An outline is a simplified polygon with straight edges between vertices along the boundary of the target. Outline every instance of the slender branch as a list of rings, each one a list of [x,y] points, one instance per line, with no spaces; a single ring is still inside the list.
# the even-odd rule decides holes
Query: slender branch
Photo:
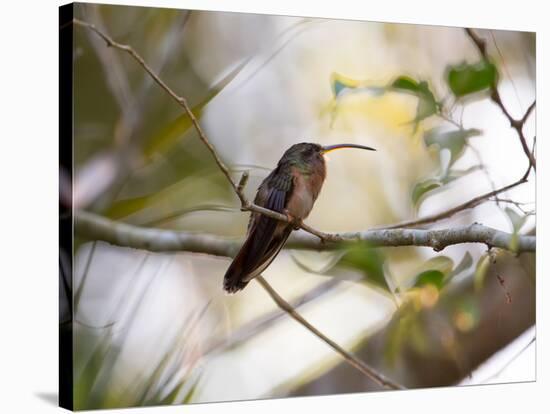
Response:
[[[513,205],[522,212],[522,214],[526,215],[526,216],[535,214],[535,210],[528,210],[523,206],[535,204],[534,203],[534,202],[529,203],[523,202],[518,202],[511,199],[509,199],[496,197],[490,200],[494,201],[498,204],[502,203],[509,204]]]
[[[315,236],[304,234],[294,235],[287,245],[292,248],[311,248],[319,250],[338,247],[339,243],[325,244],[325,241],[338,242],[367,241],[373,245],[390,246],[417,245],[430,247],[440,250],[451,244],[474,242],[484,243],[491,247],[508,248],[512,239],[512,235],[477,224],[462,228],[443,230],[417,230],[407,229],[385,230],[373,230],[364,232],[337,234],[325,234],[301,223],[301,228]],[[92,239],[105,241],[122,246],[139,248],[154,251],[188,251],[233,257],[239,245],[233,241],[225,240],[217,236],[196,234],[148,228],[142,228],[123,223],[118,223],[93,214],[81,211],[75,213],[75,231]],[[185,98],[176,94],[154,71],[131,46],[119,43],[90,23],[75,19],[73,23],[93,31],[110,46],[125,52],[138,62],[157,84],[169,94],[184,110],[189,117],[201,140],[210,152],[216,163],[229,182],[241,202],[241,209],[260,213],[275,219],[290,222],[289,218],[282,214],[261,207],[249,202],[243,192],[247,177],[243,176],[238,184],[234,182],[229,171],[206,136]],[[295,311],[262,277],[258,275],[257,280],[279,307],[345,358],[348,363],[383,386],[398,389],[403,387],[387,379],[359,360],[323,334]],[[528,250],[534,251],[536,243],[535,236],[518,236],[518,251]],[[518,132],[522,138],[521,124]],[[534,169],[536,163],[530,162]]]
[[[218,155],[213,146],[208,140],[197,119],[193,113],[185,98],[176,94],[155,72],[135,50],[131,46],[119,43],[115,41],[109,36],[92,24],[78,19],[73,19],[74,24],[79,25],[93,31],[105,41],[109,47],[113,47],[127,53],[136,60],[161,88],[165,90],[185,111],[198,133],[200,138],[207,147],[219,167],[237,193],[237,187],[230,175],[229,169],[225,165]]]
[[[200,236],[200,240],[196,240],[196,236],[173,232],[166,234],[159,230],[133,228],[131,226],[120,223],[110,226],[104,221],[99,220],[103,226],[90,226],[91,221],[86,222],[81,220],[76,219],[74,224],[89,230],[103,228],[105,237],[114,226],[115,232],[110,234],[118,241],[135,242],[142,248],[153,250],[162,247],[161,250],[171,250],[166,248],[165,241],[170,246],[182,250],[183,245],[199,250],[207,251],[213,254],[222,252],[231,256],[236,252],[234,244],[228,246],[227,243],[207,236]],[[209,150],[216,163],[227,179],[240,200],[242,210],[254,211],[282,221],[291,222],[287,216],[255,205],[247,200],[243,192],[247,177],[245,173],[237,185],[231,177],[229,170],[218,155],[214,147],[209,141],[184,97],[178,95],[171,89],[167,85],[132,47],[115,42],[112,38],[91,24],[74,18],[73,23],[91,29],[106,42],[108,46],[116,48],[126,52],[134,58],[154,80],[163,89],[185,110],[196,130],[201,140]],[[358,361],[347,355],[345,351],[302,318],[297,318],[295,313],[290,315],[340,353],[357,368],[374,378],[381,378],[381,383],[394,388],[401,388],[379,376],[362,362]],[[263,286],[279,306],[286,303],[285,310],[293,308],[282,300],[267,283]],[[301,223],[300,227],[318,237],[324,244],[325,240],[336,240]],[[146,238],[140,237],[142,231],[146,231]]]
[[[241,192],[243,191],[248,181],[249,177],[249,173],[248,171],[244,171],[238,184],[237,189]]]
[[[506,186],[500,188],[475,197],[459,205],[435,214],[429,215],[415,220],[405,221],[389,226],[380,227],[380,229],[391,229],[416,227],[437,222],[449,218],[462,211],[473,208],[495,196],[527,182],[529,174],[533,165],[530,164],[525,174],[517,181]]]
[[[206,347],[203,351],[204,355],[223,351],[236,346],[250,339],[256,335],[264,331],[271,326],[287,313],[281,309],[276,309],[249,322],[242,326],[237,330],[233,332],[226,338],[216,340]],[[289,302],[290,306],[296,310],[315,301],[326,295],[342,285],[345,281],[340,278],[327,278],[329,279]]]
[[[511,76],[507,68],[506,62],[504,56],[499,47],[495,36],[493,30],[489,30],[489,32],[493,41],[493,43],[501,61],[501,65],[511,84],[513,88],[517,100],[521,109],[523,107],[520,96],[517,89],[512,77]]]
[[[290,222],[289,218],[285,215],[256,205],[247,200],[243,192],[243,188],[233,181],[229,170],[217,153],[214,147],[210,142],[192,111],[185,98],[175,93],[155,72],[135,50],[129,45],[118,43],[105,33],[92,24],[78,19],[73,19],[73,23],[91,30],[103,39],[109,47],[113,47],[127,53],[136,60],[158,85],[168,93],[184,110],[189,117],[201,140],[208,149],[220,169],[227,179],[241,202],[241,210],[246,211],[256,212],[281,221]],[[324,233],[316,230],[305,224],[301,223],[300,227],[306,231],[317,236],[322,240],[336,241],[330,239],[330,235]]]
[[[264,278],[260,275],[255,278],[258,282],[266,291],[276,304],[294,319],[307,328],[311,332],[327,344],[344,358],[348,363],[367,376],[382,386],[383,386],[393,389],[404,389],[404,387],[388,379],[342,348],[312,325],[298,313],[280,296],[278,294]]]
[[[241,244],[242,240],[228,239],[220,236],[153,228],[145,228],[119,222],[85,211],[76,211],[75,216],[75,230],[79,235],[94,240],[102,240],[115,245],[153,251],[185,251],[233,258]],[[437,251],[451,245],[466,243],[482,243],[490,247],[509,249],[513,235],[475,223],[473,225],[441,230],[403,229],[386,229],[344,233],[330,235],[329,240],[334,239],[340,242],[326,243],[314,236],[303,232],[292,234],[284,248],[315,250],[319,251],[340,249],[344,245],[361,241],[373,247],[382,246],[388,247],[407,246],[417,246],[430,247]],[[518,240],[518,252],[536,250],[536,236],[519,235]]]
[[[491,98],[495,104],[499,107],[510,123],[510,126],[515,129],[517,133],[524,152],[533,168],[536,170],[536,160],[530,150],[523,132],[523,127],[529,115],[537,102],[535,100],[529,107],[524,115],[521,119],[515,119],[506,108],[502,100],[496,84],[491,86]],[[466,28],[465,31],[478,50],[482,58],[489,61],[489,56],[487,52],[486,41],[477,35],[474,30],[470,28]]]
[[[121,113],[125,114],[134,98],[130,87],[130,83],[118,55],[115,51],[105,48],[103,42],[91,32],[87,32],[89,43],[96,54],[106,80],[106,84],[112,95]],[[95,21],[98,27],[104,26],[102,16],[98,9],[98,5],[89,4],[84,6],[83,11],[87,18]]]
[[[526,111],[524,115],[520,121],[522,125],[526,122],[532,111],[536,105],[536,101],[533,101]]]

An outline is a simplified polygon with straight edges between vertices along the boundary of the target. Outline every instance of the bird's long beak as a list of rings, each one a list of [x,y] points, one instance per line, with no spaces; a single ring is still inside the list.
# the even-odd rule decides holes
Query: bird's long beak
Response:
[[[359,145],[355,144],[335,144],[337,145],[324,146],[322,150],[322,154],[325,154],[331,151],[343,148],[354,148],[367,150],[376,151],[376,149],[366,146]]]

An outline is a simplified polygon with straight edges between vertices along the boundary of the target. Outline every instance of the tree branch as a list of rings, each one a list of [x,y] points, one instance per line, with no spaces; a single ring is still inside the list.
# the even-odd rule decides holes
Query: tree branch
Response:
[[[238,195],[237,186],[231,178],[229,170],[218,155],[213,146],[208,140],[197,119],[193,113],[187,101],[184,97],[180,96],[173,91],[154,71],[145,61],[131,46],[119,43],[115,41],[109,36],[92,24],[78,19],[73,19],[73,23],[81,26],[93,31],[105,41],[107,46],[116,48],[127,53],[139,63],[143,68],[161,88],[165,90],[185,111],[198,133],[201,140],[206,146],[215,160],[218,166],[232,186]]]
[[[113,47],[127,53],[139,63],[143,68],[161,88],[165,90],[184,110],[189,117],[201,140],[209,150],[219,168],[225,176],[241,202],[241,210],[256,212],[281,221],[289,222],[289,218],[285,215],[259,206],[252,203],[245,197],[242,186],[234,182],[230,174],[230,171],[218,155],[214,147],[210,142],[192,111],[185,98],[175,93],[154,71],[145,61],[131,46],[119,43],[115,41],[108,35],[99,29],[94,25],[78,19],[73,19],[73,23],[91,30],[103,39],[109,47]],[[300,227],[306,231],[315,235],[323,240],[330,240],[330,236],[322,232],[316,230],[307,225],[302,223]]]
[[[279,295],[260,274],[256,279],[278,306],[290,315],[294,319],[305,327],[327,344],[344,358],[348,363],[367,376],[382,386],[383,386],[393,389],[404,389],[404,387],[386,378],[382,375],[351,354],[346,351],[312,325],[298,313]]]
[[[534,100],[521,119],[515,119],[506,108],[502,100],[496,85],[496,84],[491,87],[491,100],[499,107],[510,123],[510,126],[515,129],[517,133],[524,152],[533,168],[536,170],[536,159],[530,150],[523,132],[523,127],[529,115],[532,111],[536,103]],[[489,56],[487,52],[486,41],[477,35],[474,30],[470,28],[466,28],[465,31],[478,50],[482,58],[488,61],[489,60]]]
[[[96,240],[103,240],[117,245],[155,251],[187,251],[231,257],[235,255],[239,244],[213,235],[204,235],[149,228],[142,228],[123,223],[118,223],[91,213],[76,211],[75,216],[75,232]],[[427,246],[440,250],[451,244],[474,242],[484,243],[491,247],[508,248],[512,239],[512,235],[477,224],[461,228],[445,230],[414,230],[410,229],[374,230],[364,232],[337,234],[325,234],[303,224],[301,228],[315,236],[304,234],[295,234],[287,245],[291,248],[309,248],[319,250],[338,247],[340,243],[325,244],[325,241],[342,242],[367,241],[373,245],[388,246],[403,246],[408,245]],[[241,202],[241,209],[260,213],[275,219],[289,222],[289,218],[282,214],[261,207],[249,202],[243,192],[247,177],[244,173],[238,184],[233,181],[229,171],[206,136],[185,98],[176,94],[153,70],[131,46],[119,43],[90,23],[75,19],[73,23],[93,31],[110,46],[125,52],[138,62],[157,84],[169,94],[185,111],[189,117],[201,140],[209,150],[216,163],[229,182]],[[302,317],[285,301],[275,291],[262,276],[258,276],[257,280],[279,307],[345,358],[348,363],[383,386],[398,389],[403,387],[390,381],[356,358],[323,334]],[[518,236],[518,251],[528,250],[534,251],[536,243],[535,236]],[[521,124],[518,132],[522,138]],[[535,163],[531,160],[531,165],[535,168]]]
[[[211,344],[207,345],[203,351],[203,355],[208,355],[212,353],[223,352],[223,351],[241,344],[266,330],[281,318],[286,315],[286,311],[279,308],[250,321],[240,327],[225,338],[214,340]],[[327,280],[289,302],[289,305],[295,310],[311,303],[330,293],[336,288],[342,285],[346,280],[339,278],[328,278]]]
[[[229,244],[225,241],[211,236],[201,236],[151,229],[142,229],[122,223],[110,222],[106,219],[98,217],[92,220],[92,216],[81,214],[78,218],[75,214],[75,225],[82,231],[95,232],[97,239],[111,238],[112,243],[123,245],[131,245],[135,243],[134,247],[150,250],[185,250],[232,256],[236,253],[235,243]],[[109,36],[91,24],[74,18],[73,23],[90,29],[103,39],[110,46],[126,52],[134,58],[154,80],[161,87],[184,109],[198,133],[199,137],[209,150],[218,166],[225,176],[241,201],[242,210],[254,211],[282,221],[291,222],[287,216],[255,205],[247,200],[243,192],[248,176],[244,173],[238,185],[232,180],[229,170],[218,155],[214,147],[209,141],[184,97],[178,95],[173,91],[166,84],[131,46],[117,43]],[[375,379],[380,378],[380,384],[393,388],[400,388],[368,368],[365,364],[349,355],[345,351],[302,318],[274,291],[268,283],[264,280],[262,285],[279,306],[284,305],[283,309],[305,327],[343,355],[356,368]],[[317,231],[302,223],[301,228],[317,236],[323,242],[328,239],[334,241],[330,236]]]
[[[242,242],[225,238],[219,236],[153,228],[145,228],[119,222],[85,211],[76,211],[75,216],[75,232],[88,239],[105,241],[115,245],[160,252],[175,251],[183,251],[228,257],[234,257]],[[307,233],[293,233],[284,248],[315,250],[319,251],[340,249],[344,245],[362,241],[373,247],[421,246],[432,248],[439,251],[450,245],[466,243],[482,243],[490,247],[509,249],[513,235],[475,223],[472,225],[442,230],[401,229],[381,230],[372,230],[335,234],[330,234],[330,239],[338,240],[338,243],[326,243]],[[536,250],[536,236],[519,235],[518,240],[518,252]]]
[[[473,208],[499,194],[507,191],[528,181],[529,174],[533,165],[529,164],[528,168],[524,175],[520,179],[513,183],[495,190],[486,193],[473,198],[459,205],[436,214],[429,215],[419,219],[401,222],[393,225],[381,227],[380,229],[391,229],[416,227],[437,222],[449,218],[462,211]]]

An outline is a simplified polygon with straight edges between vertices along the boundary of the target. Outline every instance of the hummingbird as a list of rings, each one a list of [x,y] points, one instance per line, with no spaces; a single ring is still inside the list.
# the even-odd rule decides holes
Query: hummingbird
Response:
[[[278,220],[256,212],[252,212],[249,220],[246,239],[224,275],[223,289],[229,293],[235,293],[241,290],[254,278],[261,274],[271,263],[278,254],[293,230],[299,229],[303,220],[307,218],[319,194],[326,177],[326,165],[324,155],[335,150],[345,148],[354,148],[375,151],[375,149],[367,146],[352,144],[341,144],[324,146],[314,143],[297,143],[286,150],[276,167],[263,181],[258,189],[253,204],[269,209],[287,216],[289,222]]]

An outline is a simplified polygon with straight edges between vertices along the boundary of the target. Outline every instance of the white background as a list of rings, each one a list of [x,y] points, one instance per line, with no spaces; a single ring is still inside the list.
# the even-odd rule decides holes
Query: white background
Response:
[[[0,412],[19,413],[61,412],[56,403],[57,383],[57,322],[58,266],[57,198],[58,184],[58,66],[58,1],[14,1],[2,3],[0,15],[0,106],[0,178],[1,182],[0,289]],[[453,1],[385,0],[381,2],[342,0],[324,3],[302,0],[272,0],[260,2],[240,0],[210,1],[156,0],[112,3],[324,17],[537,31],[537,114],[538,152],[539,160],[537,174],[538,248],[543,254],[548,244],[547,229],[548,193],[546,164],[549,132],[547,113],[550,32],[547,19],[550,13],[544,9],[545,2],[524,0],[515,2],[468,0]],[[394,412],[400,409],[431,413],[447,413],[488,410],[500,413],[527,411],[536,413],[548,410],[550,383],[548,365],[548,303],[541,293],[549,289],[545,272],[548,261],[542,254],[538,254],[537,315],[537,383],[467,387],[293,399],[110,411],[110,412],[163,413],[238,413],[296,411]]]

